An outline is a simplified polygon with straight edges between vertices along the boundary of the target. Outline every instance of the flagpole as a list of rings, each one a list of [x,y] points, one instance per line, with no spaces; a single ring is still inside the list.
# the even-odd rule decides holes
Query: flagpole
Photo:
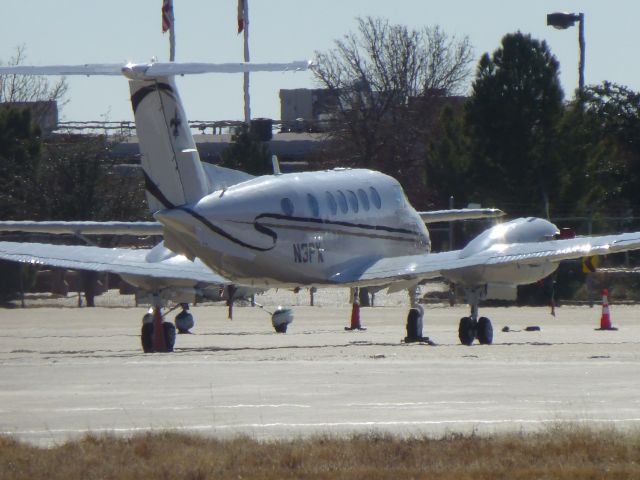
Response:
[[[170,53],[169,59],[171,63],[175,61],[175,18],[173,9],[173,5],[170,12],[171,21],[171,25],[169,31]]]
[[[244,62],[250,62],[249,45],[249,15],[248,0],[244,0],[243,5],[244,31],[243,29],[244,45]],[[247,125],[249,125],[251,116],[250,107],[250,96],[249,89],[250,83],[249,72],[244,72],[244,120]]]
[[[169,31],[169,35],[170,49],[169,56],[170,62],[175,62],[175,18],[173,8],[173,0],[163,0],[162,5],[161,14],[162,12],[162,32],[163,34]]]

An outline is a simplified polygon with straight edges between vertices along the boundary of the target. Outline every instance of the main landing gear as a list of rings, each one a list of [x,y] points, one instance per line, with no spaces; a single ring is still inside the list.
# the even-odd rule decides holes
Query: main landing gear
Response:
[[[476,338],[479,343],[485,345],[490,345],[493,341],[493,328],[490,320],[486,317],[482,317],[478,318],[478,305],[483,293],[483,289],[479,288],[465,289],[465,295],[470,306],[470,316],[461,318],[458,331],[460,342],[464,345],[471,346]]]
[[[144,315],[141,333],[141,341],[144,353],[159,352],[172,352],[174,347],[176,336],[176,328],[173,323],[163,320],[161,300],[158,298],[154,297],[154,302],[148,313]]]

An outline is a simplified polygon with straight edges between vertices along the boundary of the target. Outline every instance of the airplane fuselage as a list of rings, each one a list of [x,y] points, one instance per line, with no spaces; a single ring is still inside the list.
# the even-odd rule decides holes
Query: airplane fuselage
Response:
[[[360,169],[336,169],[327,171],[287,174],[259,177],[207,195],[195,204],[159,212],[155,217],[166,226],[165,241],[170,248],[200,259],[212,269],[239,283],[266,287],[282,285],[317,285],[337,283],[336,275],[343,266],[361,257],[364,263],[378,258],[429,253],[430,247],[429,233],[423,221],[407,200],[401,187],[395,179],[375,171]]]

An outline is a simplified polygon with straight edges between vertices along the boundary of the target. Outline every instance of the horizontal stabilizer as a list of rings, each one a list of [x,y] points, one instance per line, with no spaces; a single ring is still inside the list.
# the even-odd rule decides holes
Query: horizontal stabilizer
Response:
[[[94,75],[109,76],[125,75],[131,78],[143,79],[164,76],[216,73],[272,72],[281,71],[301,71],[309,69],[313,63],[309,61],[295,61],[286,63],[198,63],[194,62],[186,63],[135,63],[66,65],[32,66],[21,65],[0,67],[0,75],[16,74],[21,75],[62,75],[66,76],[77,75],[90,76]]]

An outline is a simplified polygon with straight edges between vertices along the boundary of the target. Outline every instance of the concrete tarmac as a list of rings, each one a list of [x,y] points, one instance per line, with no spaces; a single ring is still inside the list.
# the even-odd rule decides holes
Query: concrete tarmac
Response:
[[[340,435],[356,432],[389,432],[402,435],[441,435],[448,432],[529,431],[558,422],[637,429],[640,424],[640,306],[611,306],[612,320],[618,331],[599,331],[600,307],[561,307],[552,318],[548,308],[483,308],[480,313],[493,319],[495,345],[464,347],[457,340],[458,319],[468,311],[465,307],[427,306],[424,332],[438,345],[404,344],[406,307],[392,306],[362,309],[362,322],[368,330],[347,332],[350,306],[337,307],[295,307],[296,317],[287,334],[275,334],[268,315],[258,308],[236,307],[234,321],[227,320],[225,306],[193,307],[196,324],[191,335],[178,335],[175,353],[143,354],[138,337],[144,308],[32,308],[0,309],[0,432],[39,445],[53,445],[89,432],[128,435],[146,431],[173,430],[220,436],[244,434],[259,438],[295,437],[318,433]],[[525,332],[526,326],[539,326],[541,331]]]

